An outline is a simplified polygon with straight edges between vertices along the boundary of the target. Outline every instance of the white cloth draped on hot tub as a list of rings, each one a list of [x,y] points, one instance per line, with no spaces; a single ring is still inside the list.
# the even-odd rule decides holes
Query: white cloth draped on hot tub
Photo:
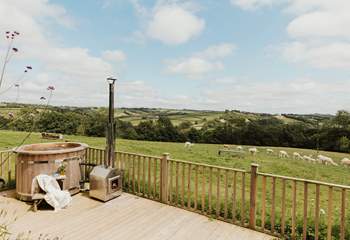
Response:
[[[67,191],[63,191],[61,190],[59,185],[55,178],[51,176],[43,174],[40,174],[33,179],[32,188],[32,195],[34,192],[35,186],[39,185],[39,186],[46,194],[44,197],[45,201],[55,209],[55,211],[66,207],[72,200],[72,199],[69,192]]]

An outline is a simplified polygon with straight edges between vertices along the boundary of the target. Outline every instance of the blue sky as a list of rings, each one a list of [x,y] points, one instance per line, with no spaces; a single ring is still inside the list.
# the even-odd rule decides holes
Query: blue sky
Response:
[[[46,87],[53,84],[56,88],[52,102],[56,105],[105,106],[107,102],[105,78],[111,75],[117,76],[118,106],[131,107],[152,107],[210,109],[214,110],[235,109],[247,111],[278,113],[290,112],[299,113],[334,113],[340,109],[348,109],[350,81],[349,77],[350,57],[350,31],[345,28],[350,22],[347,12],[350,8],[349,2],[342,0],[329,1],[323,0],[161,0],[89,0],[85,1],[53,0],[5,0],[0,2],[0,27],[1,31],[16,30],[22,33],[14,43],[20,50],[9,63],[0,92],[16,83],[20,84],[20,102],[38,103],[41,96],[47,95]],[[0,95],[0,101],[13,101],[16,96],[16,88]],[[18,77],[25,65],[32,65],[33,69],[19,82]],[[6,38],[0,40],[0,53],[3,58],[7,45]]]

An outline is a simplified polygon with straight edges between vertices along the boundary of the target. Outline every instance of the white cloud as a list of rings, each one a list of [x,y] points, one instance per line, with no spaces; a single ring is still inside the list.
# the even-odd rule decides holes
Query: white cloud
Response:
[[[146,7],[145,5],[141,4],[139,0],[129,0],[135,10],[135,12],[140,19],[140,29],[134,32],[131,38],[135,38],[135,41],[143,43],[147,39],[151,39],[156,40],[168,45],[176,45],[185,43],[199,36],[205,27],[205,20],[197,15],[200,9],[200,6],[191,0],[157,0],[152,7]]]
[[[317,68],[350,68],[350,42],[335,42],[324,44],[318,44],[314,43],[302,42],[294,41],[296,42],[287,43],[282,49],[283,56],[290,61],[295,62],[305,63]]]
[[[286,0],[230,0],[231,4],[235,6],[237,6],[245,10],[254,10],[258,8],[267,6],[271,6],[275,4],[282,2]]]
[[[125,61],[127,57],[126,58],[126,54],[123,51],[119,50],[107,50],[102,53],[102,58],[106,60],[111,62],[112,63],[119,63]]]
[[[221,70],[224,68],[222,63],[220,62],[216,62],[208,61],[208,60],[197,57],[191,57],[189,58],[165,61],[167,66],[166,68],[167,72],[174,74],[179,74],[184,75],[189,78],[196,78],[201,77],[205,74],[209,73],[209,72]]]
[[[342,5],[334,6],[332,1],[332,4],[324,4],[323,5],[321,1],[318,5],[314,4],[314,8],[308,12],[302,13],[290,22],[287,29],[289,35],[294,38],[312,38],[316,37],[335,38],[337,37],[349,39],[350,37],[350,31],[346,29],[350,22],[350,15],[348,14],[350,9],[350,1],[346,4]],[[307,9],[310,5],[307,5],[303,8]],[[299,4],[297,8],[301,8],[301,4]],[[289,9],[293,9],[292,7]]]
[[[318,68],[348,68],[350,65],[350,31],[348,27],[350,24],[350,15],[348,14],[350,10],[350,1],[342,0],[327,1],[323,0],[317,1],[313,0],[309,1],[293,0],[286,10],[296,16],[288,25],[287,30],[289,36],[294,40],[284,45],[282,52],[286,59],[291,61],[305,63]]]
[[[73,27],[75,22],[71,22],[71,18],[63,7],[49,3],[47,0],[29,0],[25,1],[13,0],[0,1],[0,29],[7,30],[16,30],[20,32],[20,36],[15,40],[15,46],[19,48],[19,52],[12,60],[5,78],[5,85],[2,87],[10,86],[18,77],[21,73],[23,68],[22,64],[34,66],[32,71],[26,75],[21,87],[21,101],[37,102],[40,97],[46,94],[46,87],[53,84],[56,88],[53,104],[77,105],[100,105],[105,103],[101,95],[106,93],[104,78],[115,73],[115,64],[109,62],[113,60],[121,60],[126,57],[120,51],[112,50],[104,52],[102,57],[92,55],[89,50],[81,47],[76,47],[66,46],[62,43],[55,40],[55,36],[53,32],[54,26],[58,24],[65,27]],[[0,96],[2,100],[13,100],[14,90],[8,93],[4,96]],[[2,39],[0,45],[0,51],[3,53],[6,39]]]
[[[220,44],[208,47],[207,49],[201,52],[195,54],[196,56],[204,58],[211,59],[223,58],[228,56],[231,55],[236,48],[237,47],[233,44],[227,43],[222,43],[224,44]]]
[[[317,68],[348,68],[350,65],[350,30],[348,27],[350,24],[350,1],[346,0],[278,0],[231,0],[231,3],[242,8],[247,10],[256,9],[260,7],[270,6],[279,4],[285,6],[284,12],[291,15],[293,18],[288,25],[286,29],[291,41],[282,45],[282,54],[288,61],[304,63]]]
[[[166,67],[166,72],[173,74],[180,74],[192,79],[201,78],[208,74],[212,72],[224,70],[224,65],[222,59],[232,54],[235,48],[235,45],[228,43],[224,43],[222,44],[214,45],[209,47],[203,51],[197,52],[186,58],[171,59],[165,61]]]
[[[350,81],[323,81],[305,78],[307,79],[284,80],[274,81],[267,83],[256,81],[237,81],[233,83],[219,84],[215,83],[211,86],[206,86],[201,95],[202,98],[208,100],[206,104],[210,109],[238,109],[246,111],[259,112],[282,113],[290,112],[293,113],[335,113],[336,110],[349,108],[347,103],[350,99],[347,90],[350,86]],[[333,98],[336,94],[339,98]]]
[[[205,27],[205,21],[201,19],[192,13],[181,7],[174,5],[169,6],[162,6],[156,9],[152,18],[148,25],[147,30],[147,35],[151,38],[155,39],[167,44],[173,44],[173,45],[185,43],[199,35]]]

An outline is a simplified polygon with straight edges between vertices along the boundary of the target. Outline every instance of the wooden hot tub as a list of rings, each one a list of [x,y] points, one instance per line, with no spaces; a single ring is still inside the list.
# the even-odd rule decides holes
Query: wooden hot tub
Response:
[[[63,189],[68,191],[72,194],[78,193],[80,188],[81,173],[79,164],[81,160],[85,155],[85,150],[88,146],[82,143],[66,142],[58,142],[54,143],[46,143],[25,145],[16,150],[17,155],[16,164],[16,189],[17,197],[21,200],[28,201],[32,201],[32,182],[35,177],[40,174],[44,174],[51,175],[55,174],[63,162],[65,162],[66,168],[65,174],[66,178],[63,182]]]

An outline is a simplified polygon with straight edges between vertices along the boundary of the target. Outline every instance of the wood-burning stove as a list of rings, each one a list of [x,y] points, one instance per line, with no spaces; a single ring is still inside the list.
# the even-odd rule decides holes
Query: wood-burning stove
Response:
[[[114,168],[107,167],[101,166],[95,166],[90,175],[90,190],[89,195],[94,198],[105,202],[110,200],[121,195],[122,191],[122,172]]]

